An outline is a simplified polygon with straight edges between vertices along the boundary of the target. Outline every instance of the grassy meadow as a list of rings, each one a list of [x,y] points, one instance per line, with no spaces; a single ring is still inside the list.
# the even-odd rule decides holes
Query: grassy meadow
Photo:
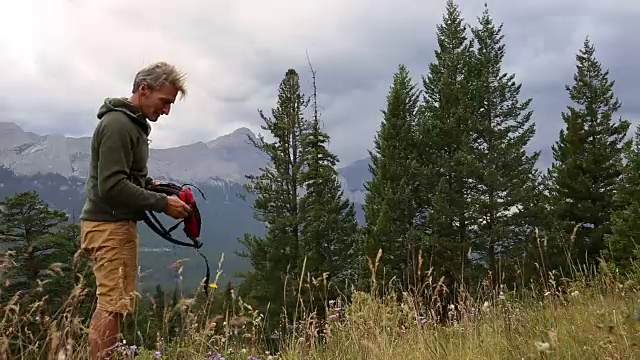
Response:
[[[215,305],[217,288],[212,291],[202,307],[194,308],[195,298],[181,298],[176,306],[156,310],[162,317],[156,324],[166,324],[177,314],[181,315],[181,333],[169,335],[165,326],[150,327],[151,321],[136,323],[136,335],[121,340],[117,359],[163,359],[489,359],[625,359],[640,358],[640,324],[636,311],[640,297],[635,274],[623,277],[609,272],[606,263],[588,270],[575,271],[569,280],[551,273],[537,290],[527,289],[507,290],[506,285],[481,298],[466,297],[464,288],[459,290],[461,302],[446,308],[446,323],[436,322],[437,297],[431,296],[429,305],[423,305],[416,294],[446,290],[441,283],[427,281],[421,291],[399,291],[387,284],[384,290],[385,295],[376,297],[364,292],[354,292],[350,299],[331,299],[326,302],[327,322],[317,321],[313,314],[306,314],[289,334],[274,338],[280,351],[270,353],[263,342],[262,325],[268,319],[235,296],[227,311],[213,317],[207,316],[206,308]],[[80,278],[60,312],[39,320],[37,310],[40,300],[24,305],[16,296],[9,305],[3,307],[0,355],[2,359],[88,359],[86,345],[88,320],[77,314],[77,305],[84,297],[93,295]],[[140,346],[144,339],[155,334],[155,346]]]

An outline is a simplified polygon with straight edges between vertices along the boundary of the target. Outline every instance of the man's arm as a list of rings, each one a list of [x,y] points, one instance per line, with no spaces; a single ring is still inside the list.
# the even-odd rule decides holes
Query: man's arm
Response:
[[[98,178],[98,192],[107,204],[116,207],[127,207],[133,209],[153,210],[159,212],[164,212],[167,207],[167,196],[164,194],[148,191],[128,181],[127,177],[133,157],[131,146],[132,138],[126,126],[119,124],[120,119],[108,116],[102,119],[102,124],[99,135],[100,140],[99,149]]]

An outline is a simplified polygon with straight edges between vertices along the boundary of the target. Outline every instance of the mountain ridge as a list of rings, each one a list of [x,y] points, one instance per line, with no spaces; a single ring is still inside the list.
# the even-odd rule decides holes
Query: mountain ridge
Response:
[[[209,141],[199,141],[166,148],[151,148],[148,166],[150,176],[157,179],[178,182],[218,184],[229,182],[244,184],[246,181],[245,175],[256,173],[269,162],[267,156],[252,145],[248,138],[257,139],[256,133],[246,127],[241,127],[231,132],[217,137]],[[18,176],[27,176],[50,173],[69,178],[74,177],[85,179],[88,174],[91,136],[72,137],[57,133],[51,134],[39,134],[24,131],[18,124],[11,122],[0,122],[0,166],[10,169]],[[342,167],[337,168],[346,196],[355,202],[362,203],[364,199],[363,179],[369,178],[368,169],[363,164],[364,159]]]

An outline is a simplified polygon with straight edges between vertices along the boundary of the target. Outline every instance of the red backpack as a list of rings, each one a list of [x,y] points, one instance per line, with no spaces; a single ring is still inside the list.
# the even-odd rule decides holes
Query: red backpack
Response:
[[[145,211],[144,223],[154,232],[166,240],[172,243],[180,246],[193,247],[205,261],[206,269],[206,274],[204,286],[205,292],[208,295],[208,290],[210,278],[210,270],[207,258],[199,251],[203,244],[199,240],[201,229],[201,217],[191,189],[184,187],[188,185],[196,188],[203,198],[206,198],[200,189],[190,184],[185,184],[181,186],[171,183],[159,183],[146,188],[147,190],[165,194],[168,196],[177,196],[191,208],[192,212],[186,217],[168,229],[163,226],[153,211]],[[183,222],[183,231],[188,238],[193,242],[189,243],[175,239],[171,234]]]

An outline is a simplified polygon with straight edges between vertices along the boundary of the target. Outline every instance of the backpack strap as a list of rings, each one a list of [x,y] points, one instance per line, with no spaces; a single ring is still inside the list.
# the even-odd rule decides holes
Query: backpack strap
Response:
[[[149,228],[159,236],[175,245],[194,248],[199,255],[204,259],[206,268],[206,273],[204,285],[205,292],[208,296],[208,291],[210,279],[210,268],[207,258],[199,250],[204,244],[197,239],[199,235],[201,222],[199,211],[192,197],[191,198],[192,203],[187,205],[192,206],[193,212],[186,218],[179,221],[168,229],[164,226],[152,211],[145,211],[143,221]],[[147,187],[147,190],[156,192],[163,193],[169,196],[179,196],[184,202],[183,191],[185,186],[191,184],[187,184],[180,186],[169,183],[163,183]],[[184,231],[187,236],[193,243],[189,243],[175,239],[171,234],[181,224],[185,224]],[[203,192],[195,186],[191,185],[196,188],[205,199]],[[187,222],[191,228],[187,230]]]

